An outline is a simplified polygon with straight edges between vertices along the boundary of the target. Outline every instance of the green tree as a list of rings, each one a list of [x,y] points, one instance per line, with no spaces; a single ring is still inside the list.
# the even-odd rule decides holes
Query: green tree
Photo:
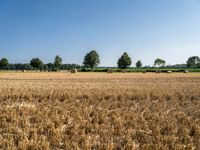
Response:
[[[34,58],[30,61],[30,65],[35,68],[38,69],[42,69],[43,67],[43,62],[38,58]]]
[[[92,68],[92,69],[100,64],[100,59],[98,53],[94,50],[91,51],[85,55],[83,63],[84,67],[91,68]]]
[[[200,68],[200,61],[197,65],[197,68]]]
[[[58,55],[57,55],[54,60],[54,69],[56,69],[57,70],[58,68],[59,70],[62,65],[62,58]]]
[[[44,71],[48,71],[49,69],[47,64],[45,64],[44,66],[43,64],[43,69]]]
[[[157,67],[164,66],[166,62],[164,62],[166,61],[158,58],[154,61],[154,66],[159,66]]]
[[[189,57],[187,61],[187,67],[190,68],[194,68],[199,67],[200,62],[200,58],[197,56],[191,56],[193,57]]]
[[[3,57],[0,61],[0,68],[4,68],[8,66],[9,64],[8,59],[4,58]]]
[[[123,54],[118,60],[117,65],[118,63],[118,68],[124,69],[129,67],[132,63],[132,61],[128,54],[125,52]]]
[[[139,59],[136,63],[136,67],[139,68],[141,68],[142,64],[142,63]]]

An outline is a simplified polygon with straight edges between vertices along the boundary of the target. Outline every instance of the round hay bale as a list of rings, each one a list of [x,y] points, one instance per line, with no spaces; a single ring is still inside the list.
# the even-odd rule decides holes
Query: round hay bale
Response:
[[[123,73],[127,73],[127,71],[125,70],[120,71]]]
[[[167,73],[172,73],[172,71],[168,70]]]
[[[160,70],[156,70],[156,73],[161,73],[161,71]]]
[[[22,72],[26,72],[26,70],[22,70]]]
[[[78,72],[77,69],[71,69],[71,71],[69,72],[73,73],[77,73]]]
[[[108,68],[107,73],[113,73],[113,70],[109,69]]]

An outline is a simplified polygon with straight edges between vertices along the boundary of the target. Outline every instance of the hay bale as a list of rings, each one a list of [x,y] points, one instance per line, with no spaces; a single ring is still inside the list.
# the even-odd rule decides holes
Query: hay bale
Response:
[[[69,72],[73,73],[77,73],[78,72],[77,69],[71,69],[71,71]]]
[[[146,70],[143,70],[142,73],[146,73]]]
[[[168,70],[167,73],[172,73],[172,71]]]
[[[108,68],[107,73],[113,73],[113,70],[109,69]]]
[[[120,71],[123,73],[127,73],[127,71],[125,70]]]
[[[22,70],[22,72],[26,72],[26,70]]]

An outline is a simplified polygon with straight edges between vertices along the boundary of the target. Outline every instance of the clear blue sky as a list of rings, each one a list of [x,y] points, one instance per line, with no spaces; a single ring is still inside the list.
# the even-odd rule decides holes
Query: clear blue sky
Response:
[[[152,65],[155,58],[161,58],[166,60],[169,64],[181,63],[185,63],[188,57],[194,55],[200,56],[200,0],[0,0],[0,58],[7,57],[11,63],[22,62],[29,62],[32,57],[40,57],[45,63],[52,62],[56,54],[62,55],[64,63],[75,63],[82,64],[85,53],[93,49],[97,50],[101,58],[101,66],[116,66],[117,59],[125,50],[132,58],[134,64],[140,58],[144,65]]]

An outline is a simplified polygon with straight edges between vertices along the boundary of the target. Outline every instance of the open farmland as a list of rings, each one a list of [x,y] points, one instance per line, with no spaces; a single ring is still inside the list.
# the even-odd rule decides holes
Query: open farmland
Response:
[[[105,73],[79,73],[75,74],[65,73],[14,73],[0,73],[0,149],[97,149],[123,149],[166,150],[170,149],[185,150],[200,149],[200,74],[194,73],[182,74],[184,73],[165,74],[143,73],[115,73],[111,74]]]

